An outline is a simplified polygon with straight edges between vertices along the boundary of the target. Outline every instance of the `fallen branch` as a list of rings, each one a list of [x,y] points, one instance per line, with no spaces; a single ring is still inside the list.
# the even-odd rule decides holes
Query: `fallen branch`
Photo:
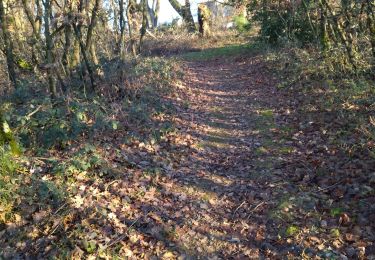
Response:
[[[146,33],[150,35],[152,38],[157,39],[157,37],[148,30],[146,28]]]
[[[31,116],[37,113],[42,107],[42,105],[39,105],[36,109],[24,117],[28,120],[30,120]]]

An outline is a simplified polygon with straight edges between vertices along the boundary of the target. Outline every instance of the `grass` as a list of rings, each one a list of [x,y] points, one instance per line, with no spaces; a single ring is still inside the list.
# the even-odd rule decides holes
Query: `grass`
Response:
[[[146,37],[144,43],[144,48],[145,52],[144,55],[169,56],[174,55],[178,55],[189,52],[203,50],[210,48],[215,48],[238,44],[242,44],[248,41],[248,35],[240,34],[235,30],[216,30],[211,37],[202,37],[198,34],[191,34],[186,31],[179,31],[176,27],[171,31],[167,32],[159,31],[155,32],[156,38]]]
[[[210,60],[218,58],[222,58],[247,54],[251,53],[257,47],[253,44],[242,44],[238,45],[231,45],[222,47],[205,49],[205,50],[197,52],[190,52],[179,56],[183,59],[190,61],[199,61]]]

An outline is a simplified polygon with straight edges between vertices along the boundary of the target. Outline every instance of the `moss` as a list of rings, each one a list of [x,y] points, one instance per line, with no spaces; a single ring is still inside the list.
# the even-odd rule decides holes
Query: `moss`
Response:
[[[340,232],[339,229],[335,228],[336,229],[331,229],[331,235],[336,238],[340,236]]]
[[[260,114],[265,117],[273,117],[273,111],[271,109],[268,109],[260,111]]]
[[[298,234],[300,229],[298,229],[300,228],[294,225],[290,225],[292,226],[287,227],[285,231],[285,235],[289,237],[294,236]]]
[[[260,147],[256,149],[255,152],[256,155],[260,155],[267,154],[269,151],[264,147]]]
[[[33,68],[31,64],[25,60],[20,58],[20,59],[17,60],[17,64],[21,69],[31,71]]]
[[[286,154],[292,153],[294,150],[294,148],[292,147],[282,147],[278,149],[279,153]]]

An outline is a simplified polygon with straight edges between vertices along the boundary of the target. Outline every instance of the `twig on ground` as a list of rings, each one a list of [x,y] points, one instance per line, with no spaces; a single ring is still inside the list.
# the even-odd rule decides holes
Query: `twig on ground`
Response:
[[[247,201],[243,201],[235,210],[233,214],[233,217],[237,212],[246,202]]]
[[[139,216],[137,219],[132,222],[132,223],[128,228],[127,232],[125,234],[121,235],[111,242],[105,245],[104,246],[102,249],[103,250],[107,249],[112,246],[116,244],[122,240],[127,236],[129,235],[129,232],[130,228],[136,224],[140,218]]]
[[[28,120],[29,120],[31,116],[37,113],[42,107],[42,105],[39,105],[36,109],[24,117]]]
[[[249,211],[249,215],[248,215],[247,219],[249,219],[251,215],[251,213],[258,209],[259,207],[268,202],[269,201],[263,201],[261,202],[255,206],[252,210]]]
[[[319,192],[327,190],[332,188],[343,182],[342,180],[334,184],[324,188],[320,188],[320,186],[317,191],[319,191]]]

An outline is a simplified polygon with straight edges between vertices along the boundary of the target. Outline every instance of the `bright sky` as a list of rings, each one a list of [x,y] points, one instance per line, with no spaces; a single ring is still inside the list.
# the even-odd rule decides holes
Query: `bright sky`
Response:
[[[168,0],[161,0],[160,6],[159,23],[160,24],[167,23],[165,22],[170,22],[175,18],[179,17],[179,15],[177,13],[170,4]],[[205,0],[190,0],[192,13],[194,17],[194,19],[196,19],[197,11],[198,6],[197,8],[198,3],[205,2]],[[180,0],[178,1],[182,4],[185,2]]]

